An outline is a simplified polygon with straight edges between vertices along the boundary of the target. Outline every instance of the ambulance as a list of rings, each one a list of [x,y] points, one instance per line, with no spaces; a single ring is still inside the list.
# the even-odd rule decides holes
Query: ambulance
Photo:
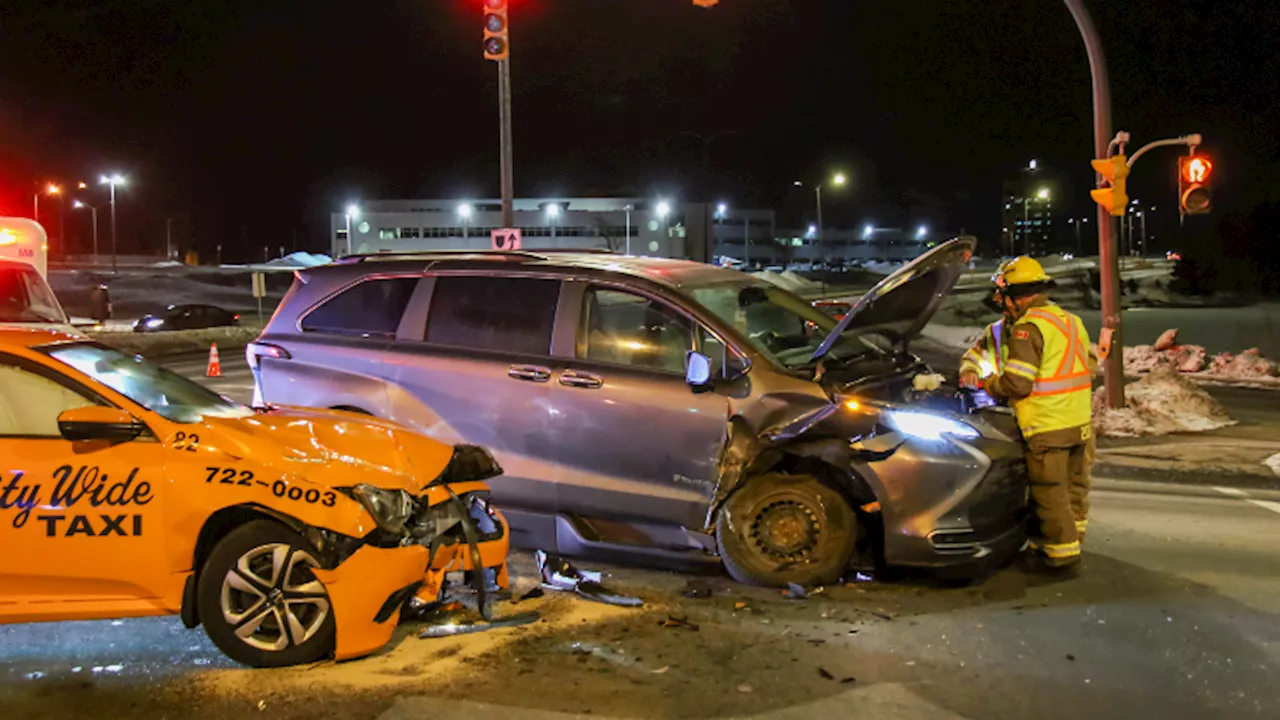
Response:
[[[60,330],[74,333],[67,316],[47,282],[48,260],[48,242],[45,230],[35,221],[23,218],[0,217],[0,326],[10,326]]]

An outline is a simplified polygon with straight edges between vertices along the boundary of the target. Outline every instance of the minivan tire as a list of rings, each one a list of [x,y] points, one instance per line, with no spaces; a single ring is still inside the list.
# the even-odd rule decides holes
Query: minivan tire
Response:
[[[857,518],[849,502],[839,491],[815,476],[770,473],[753,478],[727,499],[717,516],[716,537],[720,557],[730,575],[739,582],[752,585],[782,587],[792,583],[807,587],[833,583],[839,580],[851,561],[857,536]]]
[[[254,668],[280,667],[315,662],[331,655],[335,647],[336,627],[332,608],[327,592],[311,570],[320,567],[304,539],[288,527],[271,520],[254,520],[231,531],[215,546],[201,569],[197,585],[197,605],[201,622],[211,641],[231,659]],[[234,618],[237,614],[258,625],[253,635],[243,638],[237,634]],[[289,619],[296,621],[301,637],[280,627],[283,619],[287,625]],[[273,634],[278,640],[279,648],[270,648]]]

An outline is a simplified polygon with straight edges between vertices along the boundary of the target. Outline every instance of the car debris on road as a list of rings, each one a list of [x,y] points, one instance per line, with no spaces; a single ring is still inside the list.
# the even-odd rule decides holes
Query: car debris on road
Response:
[[[600,572],[580,570],[561,557],[540,550],[535,552],[535,558],[542,581],[542,587],[546,589],[567,592],[573,592],[586,599],[618,606],[631,607],[639,607],[644,604],[642,599],[612,592],[601,583],[602,576]]]

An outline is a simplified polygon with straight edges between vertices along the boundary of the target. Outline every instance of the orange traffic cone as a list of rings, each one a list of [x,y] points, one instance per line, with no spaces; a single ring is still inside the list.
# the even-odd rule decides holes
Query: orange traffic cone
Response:
[[[216,343],[211,344],[206,375],[211,378],[222,377],[220,361]]]

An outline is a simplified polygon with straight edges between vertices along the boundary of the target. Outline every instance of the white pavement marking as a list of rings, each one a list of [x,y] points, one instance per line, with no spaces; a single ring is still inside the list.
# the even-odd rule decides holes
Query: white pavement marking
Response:
[[[1247,502],[1254,505],[1280,514],[1280,502],[1254,499],[1247,499]]]
[[[1248,494],[1241,489],[1229,487],[1215,486],[1214,489],[1222,494],[1234,497],[1247,498]]]
[[[1247,492],[1238,488],[1218,486],[1214,486],[1215,490],[1225,495],[1245,500],[1247,502],[1258,507],[1280,514],[1280,502],[1251,498]]]

